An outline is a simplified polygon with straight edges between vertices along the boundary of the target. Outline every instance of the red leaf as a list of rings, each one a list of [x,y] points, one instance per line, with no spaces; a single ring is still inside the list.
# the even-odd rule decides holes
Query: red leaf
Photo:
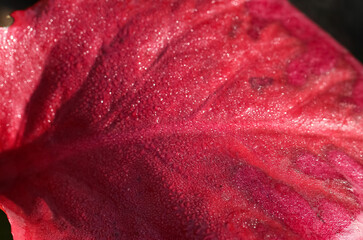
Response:
[[[0,94],[1,100],[0,125],[0,202],[10,219],[15,239],[357,239],[363,235],[363,134],[362,105],[363,68],[351,55],[284,0],[185,1],[49,0],[40,3],[27,11],[14,13],[15,25],[0,30]]]

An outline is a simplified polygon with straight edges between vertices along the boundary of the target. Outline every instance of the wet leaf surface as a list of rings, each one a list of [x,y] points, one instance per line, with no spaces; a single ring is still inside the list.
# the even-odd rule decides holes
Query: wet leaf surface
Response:
[[[28,11],[14,13],[15,22],[12,27],[0,30],[0,94],[1,100],[0,135],[0,201],[10,220],[15,239],[283,239],[344,239],[362,233],[363,122],[362,67],[351,55],[284,0],[224,1],[106,1],[77,1],[55,0],[41,2]]]

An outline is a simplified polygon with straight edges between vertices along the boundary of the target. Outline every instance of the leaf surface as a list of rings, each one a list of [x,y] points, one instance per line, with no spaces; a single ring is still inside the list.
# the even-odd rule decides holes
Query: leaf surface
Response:
[[[50,0],[40,2],[31,9],[14,13],[15,23],[9,28],[0,29],[0,194],[0,203],[10,219],[15,239],[297,239],[359,239],[363,234],[363,114],[363,68],[349,53],[284,0],[176,1],[138,1]]]

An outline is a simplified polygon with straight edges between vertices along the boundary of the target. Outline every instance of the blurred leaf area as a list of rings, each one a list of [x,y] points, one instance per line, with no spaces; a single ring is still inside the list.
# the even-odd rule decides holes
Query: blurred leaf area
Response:
[[[333,36],[338,41],[347,48],[361,61],[363,61],[363,48],[361,45],[363,42],[363,0],[348,0],[344,1],[340,0],[290,0],[293,4],[319,25]],[[6,27],[12,24],[13,20],[10,16],[10,13],[15,10],[24,9],[34,4],[37,0],[0,0],[0,26]],[[8,240],[12,239],[10,231],[10,225],[5,214],[0,209],[0,240]]]

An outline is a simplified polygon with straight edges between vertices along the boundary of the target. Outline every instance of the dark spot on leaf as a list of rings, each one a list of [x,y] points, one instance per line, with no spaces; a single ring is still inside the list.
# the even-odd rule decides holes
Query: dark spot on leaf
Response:
[[[273,83],[273,79],[269,77],[251,77],[249,80],[252,89],[259,91],[268,86],[272,84]]]
[[[267,23],[267,21],[263,19],[254,18],[251,22],[251,26],[247,31],[247,33],[252,39],[257,40],[259,37],[262,30],[266,27]]]

